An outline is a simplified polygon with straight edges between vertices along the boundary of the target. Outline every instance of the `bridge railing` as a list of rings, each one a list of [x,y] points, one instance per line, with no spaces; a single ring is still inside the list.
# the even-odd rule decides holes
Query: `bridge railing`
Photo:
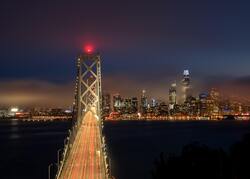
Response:
[[[111,159],[109,150],[106,143],[105,135],[103,133],[103,129],[104,127],[103,122],[102,120],[100,126],[99,124],[101,135],[100,134],[101,138],[101,144],[102,154],[103,158],[102,156],[102,161],[105,167],[105,171],[106,177],[108,179],[114,178],[112,177],[111,164]]]
[[[58,179],[59,179],[63,169],[65,163],[68,158],[69,154],[74,142],[78,131],[82,123],[83,119],[84,118],[81,118],[77,120],[76,121],[71,129],[69,129],[68,133],[68,137],[65,139],[64,144],[63,152],[61,156],[63,157],[57,156],[59,157],[57,165],[57,172],[55,178]],[[101,122],[99,126],[99,128],[101,140],[100,139],[101,145],[101,149],[100,153],[102,161],[105,167],[104,169],[105,175],[105,179],[112,179],[111,164],[109,153],[108,146],[107,148],[105,137],[103,134],[103,122]]]
[[[58,163],[57,164],[58,168],[57,173],[55,177],[56,179],[60,179],[59,178],[63,169],[65,163],[68,158],[69,154],[75,140],[76,135],[78,130],[79,130],[80,125],[78,124],[80,124],[77,120],[71,129],[69,129],[68,133],[69,133],[67,138],[66,138],[64,142],[64,146],[62,156],[62,158],[60,159],[58,159]],[[60,154],[59,157],[60,158]]]

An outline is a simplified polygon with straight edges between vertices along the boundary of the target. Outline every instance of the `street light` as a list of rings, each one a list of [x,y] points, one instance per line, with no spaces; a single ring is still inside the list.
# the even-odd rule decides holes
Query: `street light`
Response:
[[[52,178],[51,177],[51,168],[53,165],[53,163],[51,163],[50,165],[49,163],[48,170],[48,179]]]
[[[64,148],[66,145],[66,143],[69,139],[69,137],[68,137],[64,139]]]
[[[69,136],[71,136],[71,130],[69,128]]]
[[[59,171],[60,157],[60,153],[62,150],[63,149],[59,149],[57,152],[57,163],[58,171]]]

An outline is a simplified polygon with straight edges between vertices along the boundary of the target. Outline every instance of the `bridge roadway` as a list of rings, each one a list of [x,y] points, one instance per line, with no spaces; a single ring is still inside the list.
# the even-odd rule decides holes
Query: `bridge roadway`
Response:
[[[78,131],[70,152],[68,157],[63,167],[61,175],[58,177],[61,179],[105,179],[105,166],[103,162],[103,158],[101,150],[101,139],[98,121],[95,116],[91,112],[87,112],[80,127]]]

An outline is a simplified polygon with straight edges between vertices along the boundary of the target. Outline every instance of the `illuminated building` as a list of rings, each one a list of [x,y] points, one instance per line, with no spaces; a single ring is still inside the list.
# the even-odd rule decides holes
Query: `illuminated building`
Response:
[[[207,102],[208,94],[206,93],[201,93],[199,96],[199,115],[202,116],[207,116]]]
[[[216,108],[215,106],[215,102],[211,96],[209,95],[211,94],[205,93],[201,93],[199,96],[199,110],[200,116],[210,116],[208,117],[219,114],[217,113],[214,112]]]
[[[183,104],[186,100],[188,96],[191,96],[191,92],[190,79],[190,75],[189,70],[184,70],[183,74],[182,85],[182,102]]]
[[[60,108],[54,108],[50,109],[49,115],[56,116],[60,116],[64,115],[64,110]]]
[[[132,99],[131,98],[128,98],[124,99],[124,111],[123,112],[127,114],[132,113],[131,111],[132,107]]]
[[[31,116],[30,112],[25,112],[21,111],[23,112],[16,112],[15,114],[15,118],[26,118],[26,119],[31,117]]]
[[[151,107],[153,108],[157,106],[157,101],[156,100],[152,98],[151,101]]]
[[[110,114],[111,110],[111,98],[110,94],[106,94],[108,93],[104,94],[103,93],[102,100],[102,115],[104,116],[108,116]]]
[[[210,92],[209,96],[211,100],[212,105],[211,108],[211,115],[219,115],[220,110],[219,107],[219,92],[214,88],[212,88]]]
[[[142,91],[141,100],[141,104],[140,109],[141,107],[141,113],[145,113],[147,109],[148,105],[146,94],[146,90],[144,90]]]
[[[123,107],[123,100],[120,95],[121,94],[115,94],[113,97],[113,111],[117,112],[121,112]]]
[[[237,114],[241,114],[242,112],[242,104],[240,102],[234,101],[230,103],[231,114],[233,115]]]
[[[243,104],[245,105],[241,105],[241,112],[244,113],[249,113],[250,111],[250,105],[248,104]]]
[[[184,114],[191,115],[198,115],[199,109],[199,102],[195,97],[189,96],[188,96],[183,106],[183,110]]]
[[[131,100],[132,104],[132,113],[137,113],[138,111],[138,101],[137,97],[132,97],[132,102]]]
[[[225,99],[221,101],[220,106],[221,110],[220,108],[222,115],[230,115],[231,114],[231,110],[230,106],[231,108],[230,101],[229,99]]]
[[[215,108],[215,104],[213,99],[212,99],[210,95],[209,94],[206,100],[206,116],[211,116],[215,115],[214,112]]]
[[[127,98],[123,99],[119,94],[117,94],[113,96],[113,111],[115,112],[119,112],[121,114],[130,114],[137,113],[138,111],[138,101],[137,97]]]
[[[158,100],[157,100],[153,98],[152,98],[150,103],[148,103],[147,109],[147,113],[152,113],[150,114],[154,113],[158,113],[157,112],[159,105]]]
[[[174,84],[171,84],[171,86],[169,90],[169,109],[172,110],[174,109],[174,107],[177,103],[177,96],[176,85],[177,87],[176,83],[172,83]]]
[[[168,113],[168,105],[164,102],[160,102],[157,108],[157,110],[156,114],[161,116],[169,114]]]
[[[210,92],[210,95],[213,100],[218,101],[219,99],[219,92],[214,88],[212,88]]]
[[[4,109],[0,109],[0,118],[3,118],[8,116],[8,109],[2,108]]]
[[[8,112],[8,116],[13,116],[11,117],[15,116],[16,113],[19,112],[19,108],[17,107],[11,107]]]

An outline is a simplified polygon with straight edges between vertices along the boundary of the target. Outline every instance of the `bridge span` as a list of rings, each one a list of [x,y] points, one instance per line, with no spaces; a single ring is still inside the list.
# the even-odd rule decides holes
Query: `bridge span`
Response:
[[[111,179],[109,162],[107,155],[107,151],[103,134],[102,133],[101,102],[102,98],[101,89],[101,60],[99,54],[86,53],[80,56],[77,60],[77,73],[75,93],[74,112],[73,118],[75,122],[75,124],[71,130],[69,130],[69,136],[67,137],[63,151],[62,159],[60,159],[60,149],[58,153],[58,160],[57,165],[58,169],[55,179]],[[50,171],[49,173],[49,179],[50,177]]]
[[[102,154],[101,138],[100,133],[98,121],[97,117],[93,115],[93,113],[89,111],[85,116],[81,123],[74,142],[72,146],[71,150],[62,170],[62,172],[59,178],[62,179],[105,179],[106,173],[105,174],[106,169],[104,168],[105,162],[101,156]]]

